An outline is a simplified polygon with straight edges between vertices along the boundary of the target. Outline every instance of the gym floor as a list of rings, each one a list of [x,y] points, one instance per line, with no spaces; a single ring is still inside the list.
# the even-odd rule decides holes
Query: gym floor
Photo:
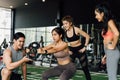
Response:
[[[41,80],[41,74],[46,70],[50,68],[51,67],[47,67],[43,66],[45,67],[41,66],[29,65],[27,67],[28,71],[27,69],[27,80]],[[106,73],[102,73],[90,72],[92,77],[92,80],[108,80],[108,78]],[[77,71],[74,77],[71,79],[69,80],[85,80],[85,77],[82,71],[83,70],[77,70]],[[53,77],[55,78],[51,78],[48,80],[59,80],[59,78],[57,77]],[[120,80],[120,75],[118,75],[118,80]]]

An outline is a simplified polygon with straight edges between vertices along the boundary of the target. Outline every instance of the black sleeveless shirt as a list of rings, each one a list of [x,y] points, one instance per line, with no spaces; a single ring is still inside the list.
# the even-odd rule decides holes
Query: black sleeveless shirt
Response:
[[[75,41],[80,39],[80,36],[78,35],[76,35],[74,27],[73,28],[73,36],[72,37],[68,37],[67,35],[67,31],[66,33],[66,37],[68,42],[70,42]]]

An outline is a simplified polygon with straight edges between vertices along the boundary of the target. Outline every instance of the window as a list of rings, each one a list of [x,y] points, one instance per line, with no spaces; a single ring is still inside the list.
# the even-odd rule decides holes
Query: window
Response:
[[[51,32],[54,27],[57,27],[55,26],[51,26],[47,27],[43,27],[29,28],[19,28],[15,29],[15,32],[23,32],[24,33],[26,37],[25,46],[27,46],[32,42],[40,42],[41,41],[41,37],[43,37],[43,40],[44,46],[52,42],[52,36]]]
[[[11,35],[11,9],[1,8],[0,9],[0,45],[4,42],[6,41],[8,43],[10,41]]]

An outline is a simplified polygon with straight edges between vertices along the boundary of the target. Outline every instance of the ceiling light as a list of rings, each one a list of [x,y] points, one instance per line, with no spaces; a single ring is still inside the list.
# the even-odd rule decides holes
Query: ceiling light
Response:
[[[42,0],[42,2],[45,2],[45,0]]]
[[[8,6],[11,8],[13,8],[13,6]]]
[[[28,3],[25,3],[25,5],[28,5]]]

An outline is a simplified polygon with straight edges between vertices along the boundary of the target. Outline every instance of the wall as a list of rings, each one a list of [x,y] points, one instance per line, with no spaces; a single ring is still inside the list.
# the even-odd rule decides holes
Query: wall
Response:
[[[34,3],[31,5],[20,7],[16,9],[15,10],[15,28],[19,28],[32,27],[47,26],[54,26],[56,25],[55,21],[57,17],[58,5],[59,7],[58,2],[58,0],[54,1],[48,1],[50,0],[46,1],[45,3]]]
[[[62,8],[61,6],[62,10],[60,10],[64,13],[61,14],[62,17],[66,15],[71,15],[74,19],[74,23],[77,24],[84,24],[93,23],[94,19],[94,13],[93,9],[95,4],[93,1],[89,0],[81,0],[83,1],[79,0],[63,0],[62,4]]]
[[[56,21],[58,21],[58,24],[59,22],[61,27],[62,23],[61,25],[61,19],[63,16],[70,15],[73,17],[74,21],[74,22],[76,25],[83,24],[87,24],[96,23],[96,21],[94,13],[94,9],[95,5],[101,2],[106,1],[104,0],[97,1],[95,0],[46,0],[46,2],[44,3],[35,3],[32,5],[28,6],[20,7],[15,10],[16,11],[15,16],[15,28],[34,27],[32,26],[36,27],[43,26],[53,26],[57,25]],[[119,15],[120,8],[117,7],[120,7],[120,1],[118,0],[114,1],[112,0],[108,0],[112,8],[112,10],[115,15],[120,21],[120,13]]]

